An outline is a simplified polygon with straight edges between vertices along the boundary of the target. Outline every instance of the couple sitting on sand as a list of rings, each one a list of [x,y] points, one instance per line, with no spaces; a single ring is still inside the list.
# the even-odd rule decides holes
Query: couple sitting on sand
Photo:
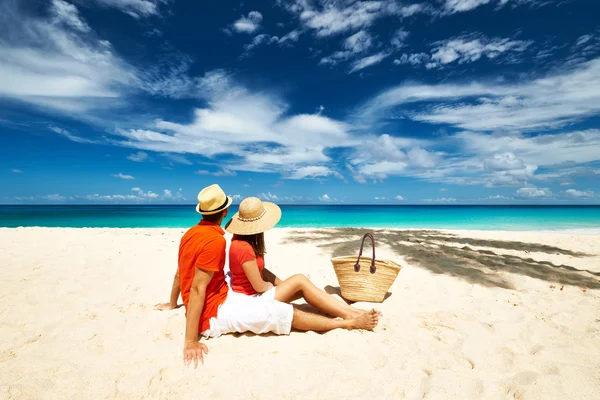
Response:
[[[283,281],[264,267],[265,246],[263,233],[276,225],[281,216],[281,209],[276,205],[251,197],[241,202],[239,210],[227,224],[225,230],[234,234],[229,251],[229,264],[231,276],[231,291],[226,283],[224,274],[226,242],[223,231],[220,226],[226,216],[232,201],[218,185],[212,185],[199,192],[197,210],[202,216],[200,223],[187,231],[180,241],[178,267],[173,283],[170,302],[156,305],[157,309],[167,310],[176,308],[180,292],[186,309],[186,327],[184,351],[184,361],[188,366],[192,361],[197,368],[198,360],[203,361],[203,354],[208,352],[207,346],[199,341],[199,333],[206,337],[217,337],[223,334],[238,332],[289,334],[292,327],[299,330],[324,332],[338,328],[353,329],[372,329],[377,325],[380,313],[374,310],[368,311],[358,309],[336,299],[314,285],[303,275],[295,275]],[[335,318],[302,311],[294,307],[289,303],[302,297],[311,306]]]

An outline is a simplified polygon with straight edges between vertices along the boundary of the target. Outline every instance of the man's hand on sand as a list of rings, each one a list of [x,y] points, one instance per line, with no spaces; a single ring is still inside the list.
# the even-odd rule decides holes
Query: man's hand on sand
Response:
[[[194,368],[197,368],[199,359],[203,366],[203,353],[208,355],[208,347],[204,344],[197,341],[190,341],[185,344],[184,351],[184,362],[186,366],[190,366],[193,360]]]
[[[163,311],[172,310],[181,307],[181,305],[174,305],[170,303],[158,303],[160,304],[156,304],[154,308],[157,310]]]

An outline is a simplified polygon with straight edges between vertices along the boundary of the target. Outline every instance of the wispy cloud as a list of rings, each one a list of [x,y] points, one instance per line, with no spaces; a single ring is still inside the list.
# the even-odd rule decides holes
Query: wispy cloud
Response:
[[[304,0],[285,1],[280,0],[279,4],[297,17],[304,27],[314,31],[317,37],[325,37],[369,27],[377,20],[386,16],[408,17],[421,12],[425,11],[426,7],[420,4],[404,5],[391,0],[377,1],[354,1],[338,2],[324,1],[308,2]]]
[[[328,194],[324,194],[321,196],[319,196],[319,200],[323,202],[328,202],[332,201],[332,200]]]
[[[565,194],[571,197],[578,198],[592,198],[596,196],[596,195],[593,191],[589,190],[582,191],[574,189],[569,189],[565,191]]]
[[[402,197],[404,196],[398,195],[395,197],[396,200],[401,201],[406,200]]]
[[[185,165],[193,165],[193,163],[189,159],[184,156],[180,154],[179,154],[162,153],[161,156],[173,162]]]
[[[121,146],[156,152],[186,154],[198,154],[204,157],[215,157],[225,154],[237,156],[235,161],[225,163],[223,167],[228,169],[261,172],[284,172],[291,175],[300,168],[310,166],[321,166],[331,159],[324,153],[325,148],[351,144],[353,140],[349,134],[346,124],[326,117],[321,114],[286,114],[288,105],[279,98],[265,93],[253,93],[231,81],[224,86],[220,81],[209,90],[208,107],[194,110],[194,121],[187,124],[158,120],[152,129],[122,129],[117,131],[121,139],[114,142]]]
[[[510,83],[484,82],[448,83],[433,85],[405,84],[385,91],[368,102],[361,108],[360,117],[361,121],[385,118],[388,113],[397,111],[398,107],[413,103],[428,104],[404,115],[412,120],[436,124],[447,124],[461,129],[477,131],[510,130],[528,131],[547,128],[558,128],[600,112],[600,59],[594,59],[575,68],[564,70],[545,77],[529,81]]]
[[[454,63],[461,64],[471,63],[485,58],[496,63],[502,62],[507,60],[513,62],[518,61],[518,54],[523,53],[533,43],[530,41],[526,41],[507,38],[489,38],[481,34],[471,34],[436,42],[431,45],[431,54],[423,53],[402,54],[401,57],[394,60],[395,65],[408,64],[414,66],[424,66],[428,69],[440,68]]]
[[[17,174],[22,174],[23,172],[22,170],[18,169],[12,169],[11,172]]]
[[[159,14],[159,3],[165,3],[169,0],[93,0],[99,5],[107,7],[115,8],[137,19],[143,17],[147,17]]]
[[[484,57],[495,60],[506,53],[519,53],[525,51],[531,43],[530,41],[513,40],[506,38],[487,38],[481,35],[469,35],[437,42],[434,46],[430,60],[426,67],[430,68],[434,68],[455,62],[461,64],[474,62]]]
[[[429,198],[425,199],[422,201],[429,203],[454,203],[458,200],[455,198],[449,198],[444,197],[440,198],[433,199]]]
[[[446,0],[442,9],[437,11],[438,14],[445,15],[470,11],[481,6],[491,4],[496,5],[495,9],[498,10],[510,3],[513,7],[520,5],[528,4],[532,6],[541,6],[551,2],[547,0]]]
[[[58,0],[54,0],[50,6],[51,17],[47,19],[31,15],[23,14],[24,9],[17,6],[15,0],[5,0],[0,6],[0,25],[4,26],[0,34],[0,39],[10,39],[0,41],[0,73],[4,78],[0,90],[0,96],[16,99],[42,107],[69,112],[76,112],[103,107],[108,104],[107,99],[112,99],[113,105],[120,96],[117,86],[124,84],[130,84],[135,78],[123,61],[114,55],[111,44],[96,37],[87,24],[81,17],[74,5]]]
[[[333,171],[327,167],[323,166],[308,166],[299,168],[292,173],[288,178],[295,179],[311,178],[320,177],[324,177],[332,175],[340,176],[334,171]]]
[[[126,157],[128,159],[135,162],[142,162],[148,158],[148,154],[146,152],[141,151],[137,152]]]
[[[232,29],[239,33],[252,33],[258,30],[262,21],[263,17],[261,13],[257,11],[250,11],[247,16],[242,16],[232,24]]]
[[[195,172],[196,174],[201,175],[223,176],[235,176],[238,174],[234,171],[229,169],[223,169],[221,170],[215,171],[199,170]]]
[[[75,135],[64,129],[58,127],[52,126],[48,128],[58,134],[72,141],[77,143],[94,144],[100,143],[99,141],[85,138]]]
[[[54,15],[54,21],[58,23],[63,23],[77,30],[84,32],[88,32],[92,29],[81,18],[79,14],[78,9],[73,5],[65,1],[59,0],[52,0],[52,10],[51,10]]]
[[[538,188],[534,186],[529,187],[524,187],[517,190],[515,194],[519,197],[532,198],[547,198],[552,196],[552,191],[548,188]]]
[[[154,192],[151,190],[146,191],[137,187],[132,188],[130,193],[120,194],[97,194],[77,195],[69,198],[69,200],[77,201],[82,200],[94,203],[102,203],[106,202],[113,203],[126,203],[131,202],[138,203],[158,201],[185,201],[186,199],[183,195],[181,188],[174,193],[173,191],[168,189],[164,189],[161,194]]]
[[[371,66],[380,63],[384,59],[389,56],[389,53],[383,52],[379,52],[379,53],[369,56],[360,59],[353,63],[351,68],[350,73],[356,72]]]
[[[131,180],[136,179],[133,176],[120,173],[116,174],[112,174],[113,177],[125,180]]]

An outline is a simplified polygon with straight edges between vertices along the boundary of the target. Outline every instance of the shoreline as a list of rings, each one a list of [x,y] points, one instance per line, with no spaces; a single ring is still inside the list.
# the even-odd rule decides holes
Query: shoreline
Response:
[[[295,230],[300,231],[323,230],[350,230],[357,229],[362,230],[385,231],[395,232],[396,231],[428,231],[455,232],[465,234],[472,232],[485,232],[490,234],[499,233],[522,233],[526,234],[537,233],[550,234],[591,235],[600,235],[600,227],[590,228],[557,229],[521,230],[497,229],[443,228],[419,228],[415,227],[409,228],[361,226],[351,227],[345,226],[337,227],[332,225],[327,227],[276,227],[271,229],[274,230],[290,231]],[[17,227],[0,227],[0,230],[16,230],[39,229],[50,230],[48,229],[69,230],[77,229],[88,230],[186,230],[192,226],[182,227],[69,227],[29,226],[21,226]]]

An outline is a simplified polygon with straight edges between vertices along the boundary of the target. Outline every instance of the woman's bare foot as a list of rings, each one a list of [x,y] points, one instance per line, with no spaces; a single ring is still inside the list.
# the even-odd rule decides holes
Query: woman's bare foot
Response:
[[[348,324],[346,329],[350,330],[359,329],[373,330],[374,327],[377,326],[379,319],[379,312],[374,309],[366,312],[354,319],[347,320]]]

